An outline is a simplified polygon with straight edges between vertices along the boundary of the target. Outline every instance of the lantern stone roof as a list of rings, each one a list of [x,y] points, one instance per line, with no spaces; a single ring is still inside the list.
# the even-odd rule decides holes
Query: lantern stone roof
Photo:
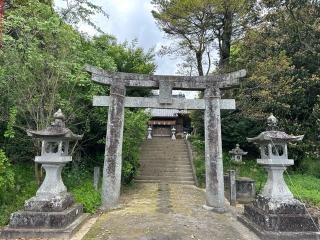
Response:
[[[54,115],[54,117],[55,121],[51,123],[52,124],[48,127],[42,130],[37,131],[35,130],[27,130],[27,135],[36,138],[43,138],[47,137],[54,138],[52,137],[74,140],[78,140],[82,139],[83,135],[78,135],[73,133],[70,129],[65,127],[65,122],[64,124],[65,117],[61,110],[60,108]]]
[[[300,135],[296,136],[288,134],[282,131],[277,131],[278,127],[277,125],[278,121],[276,117],[274,117],[272,113],[269,118],[268,116],[267,123],[267,131],[265,131],[261,133],[256,137],[251,138],[247,138],[248,141],[251,142],[259,143],[275,141],[279,142],[279,141],[283,142],[300,141],[303,139],[304,135]]]
[[[245,155],[249,152],[246,152],[241,149],[239,144],[236,144],[236,148],[235,148],[228,152],[231,154],[236,155]]]
[[[292,141],[300,141],[303,139],[304,135],[294,136],[295,135],[290,135],[282,131],[265,131],[261,133],[256,137],[246,139],[250,142],[260,143],[265,142],[269,142],[274,140],[279,141],[289,142]]]

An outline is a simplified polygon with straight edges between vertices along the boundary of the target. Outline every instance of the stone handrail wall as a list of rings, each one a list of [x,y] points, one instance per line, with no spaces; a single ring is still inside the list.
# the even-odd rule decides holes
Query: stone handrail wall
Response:
[[[196,171],[194,163],[194,154],[191,143],[186,139],[184,139],[185,142],[187,146],[188,151],[188,155],[192,169],[192,173],[194,178],[195,184],[198,188],[199,185],[196,173]]]

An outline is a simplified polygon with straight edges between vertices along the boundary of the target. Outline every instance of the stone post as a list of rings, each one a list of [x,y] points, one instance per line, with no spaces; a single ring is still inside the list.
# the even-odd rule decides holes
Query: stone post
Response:
[[[229,170],[229,182],[230,186],[229,184],[230,192],[230,205],[232,206],[236,206],[236,174],[235,170]]]
[[[99,183],[100,173],[100,167],[94,167],[94,186],[95,190],[98,190]]]
[[[124,125],[124,111],[125,87],[122,83],[120,79],[114,79],[114,84],[110,88],[111,103],[109,108],[108,117],[107,131],[106,138],[106,144],[104,164],[103,171],[102,194],[102,209],[108,209],[113,208],[117,206],[120,194],[121,180],[122,156],[123,129]]]
[[[208,87],[205,92],[205,112],[204,116],[205,128],[205,154],[206,176],[206,203],[205,208],[209,210],[213,210],[219,212],[225,212],[224,195],[224,182],[223,173],[222,150],[221,125],[220,112],[220,92],[219,88]]]

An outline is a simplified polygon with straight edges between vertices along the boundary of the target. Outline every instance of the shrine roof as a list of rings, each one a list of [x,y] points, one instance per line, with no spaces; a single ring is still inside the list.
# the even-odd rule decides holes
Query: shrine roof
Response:
[[[153,117],[178,117],[179,114],[186,114],[190,113],[186,110],[172,109],[166,109],[154,108],[150,109],[150,108],[145,111],[148,111],[151,115]]]

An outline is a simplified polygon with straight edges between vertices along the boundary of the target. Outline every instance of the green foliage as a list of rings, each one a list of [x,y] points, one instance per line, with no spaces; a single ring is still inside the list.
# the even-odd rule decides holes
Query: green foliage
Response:
[[[2,203],[2,201],[6,192],[9,190],[11,190],[14,186],[15,181],[14,180],[14,173],[8,159],[2,149],[0,149],[0,203]]]
[[[9,158],[14,165],[14,176],[4,155],[0,154],[0,192],[7,188],[6,194],[1,194],[0,215],[0,225],[7,223],[10,212],[23,208],[23,202],[34,195],[37,188],[33,168],[22,163],[31,163],[32,159],[39,153],[39,142],[31,140],[26,134],[25,129],[41,129],[51,124],[53,113],[60,107],[67,117],[67,126],[77,133],[84,133],[84,139],[77,144],[72,165],[68,165],[63,174],[66,186],[75,196],[76,200],[84,205],[85,211],[94,212],[101,203],[100,193],[93,189],[91,171],[94,166],[103,166],[104,143],[107,119],[107,108],[92,107],[92,99],[94,95],[109,95],[109,88],[94,83],[89,75],[82,67],[86,64],[91,64],[108,71],[118,71],[150,74],[155,72],[154,55],[152,50],[145,52],[135,41],[131,44],[125,43],[118,43],[115,37],[103,34],[97,37],[87,38],[72,28],[70,24],[74,25],[83,20],[90,24],[90,16],[96,13],[102,13],[101,9],[88,1],[71,1],[76,4],[74,9],[58,9],[59,15],[52,7],[52,1],[34,0],[15,0],[8,3],[4,21],[3,46],[0,50],[0,143]],[[138,166],[138,151],[146,130],[146,122],[148,118],[143,111],[133,111],[127,110],[124,137],[123,170],[124,182],[128,183],[136,173]],[[150,94],[150,90],[128,89],[127,95],[144,96]]]
[[[17,109],[15,107],[11,107],[13,108],[10,108],[9,113],[8,123],[7,124],[7,128],[4,134],[4,137],[7,138],[14,138],[15,136],[14,126],[16,121]]]
[[[126,111],[125,114],[124,137],[123,146],[123,160],[122,175],[122,179],[124,183],[130,183],[136,175],[139,167],[139,157],[140,147],[142,143],[145,139],[146,133],[146,128],[149,117],[144,110],[134,111]]]
[[[84,211],[90,213],[95,213],[97,209],[101,206],[101,196],[100,192],[95,190],[93,185],[92,183],[92,179],[86,179],[79,185],[75,188],[71,189],[71,192],[75,198],[76,202],[83,204],[84,207]]]
[[[25,200],[26,200],[34,196],[38,187],[35,180],[34,176],[34,172],[33,168],[29,165],[22,164],[20,165],[13,165],[12,173],[14,177],[14,184],[13,188],[9,190],[4,193],[0,193],[0,226],[6,225],[9,220],[10,214],[23,208]]]

